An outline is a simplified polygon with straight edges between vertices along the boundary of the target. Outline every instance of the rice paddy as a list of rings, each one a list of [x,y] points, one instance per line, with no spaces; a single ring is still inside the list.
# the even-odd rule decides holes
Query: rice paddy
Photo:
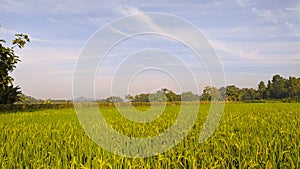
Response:
[[[199,143],[199,137],[209,109],[209,104],[200,105],[196,123],[188,134],[178,145],[159,155],[145,158],[126,158],[106,151],[92,141],[82,128],[78,120],[74,109],[47,109],[28,112],[0,113],[0,168],[114,168],[228,168],[300,168],[300,103],[241,103],[239,104],[227,104],[219,125],[212,136],[205,143]],[[112,107],[101,108],[103,114],[112,127],[122,134],[134,137],[144,137],[157,135],[169,127],[177,117],[180,105],[168,105],[162,115],[152,123],[146,124],[138,124],[125,119],[119,115],[116,109]],[[141,110],[148,108],[141,106],[137,108]]]

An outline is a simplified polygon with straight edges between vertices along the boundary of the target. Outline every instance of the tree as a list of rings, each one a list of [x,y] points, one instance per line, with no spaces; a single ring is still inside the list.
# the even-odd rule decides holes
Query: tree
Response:
[[[161,89],[161,90],[166,97],[167,102],[181,101],[179,100],[181,100],[180,95],[178,95],[171,90],[167,89],[168,88],[165,88]]]
[[[147,93],[148,94],[141,93],[143,94],[136,95],[132,101],[133,102],[149,102],[150,100],[149,99],[149,95],[151,94]]]
[[[190,91],[186,92],[183,92],[181,95],[181,100],[184,101],[199,101],[199,96],[195,94],[194,94]]]
[[[202,100],[215,101],[216,101],[220,100],[221,96],[220,92],[219,91],[216,87],[212,87],[206,86],[204,90],[203,89]]]
[[[244,88],[240,90],[240,92],[242,95],[242,100],[256,100],[260,98],[260,96],[257,90],[256,90],[252,88]]]
[[[240,101],[242,98],[242,94],[236,86],[232,85],[231,86],[227,86],[226,89],[227,100],[230,101]]]
[[[134,98],[134,97],[129,94],[127,95],[125,95],[125,99],[131,102]]]
[[[224,87],[222,87],[218,89],[220,94],[220,99],[221,101],[225,101],[227,96],[226,93],[226,88]]]
[[[266,99],[266,87],[264,82],[262,81],[260,81],[258,85],[258,92],[260,95],[260,99]]]
[[[286,93],[285,88],[285,79],[279,75],[274,75],[272,79],[273,90],[271,90],[271,95],[274,97],[272,98],[280,99],[284,98]]]
[[[149,95],[149,97],[150,101],[157,102],[165,102],[167,99],[165,94],[163,90],[159,90],[155,93],[153,93]]]
[[[300,78],[293,77],[289,77],[289,78],[286,82],[286,87],[288,94],[287,94],[289,98],[295,99],[295,100],[299,101],[300,91]]]
[[[210,89],[209,88],[211,87],[207,86],[206,86],[203,91],[203,92],[201,96],[201,100],[206,101],[210,101],[211,100],[211,96],[209,91]]]
[[[273,85],[269,79],[268,81],[266,91],[266,98],[268,99],[272,98],[272,94],[271,93],[273,90]]]
[[[107,98],[106,97],[105,102],[112,102],[117,103],[124,102],[124,101],[121,97],[117,96],[111,96]]]
[[[167,98],[167,101],[170,102],[180,101],[181,100],[180,95],[178,95],[172,91],[170,90],[166,93],[165,94]]]
[[[14,50],[16,46],[17,47],[21,49],[25,46],[26,42],[30,42],[30,40],[28,36],[23,34],[15,34],[15,38],[12,42],[12,47],[7,47],[3,45],[7,42],[5,40],[1,39],[0,40],[0,93],[1,97],[0,100],[0,104],[11,104],[21,100],[22,98],[22,93],[19,86],[13,86],[13,82],[14,80],[9,74],[16,68],[16,64],[21,61],[17,55],[16,55]]]

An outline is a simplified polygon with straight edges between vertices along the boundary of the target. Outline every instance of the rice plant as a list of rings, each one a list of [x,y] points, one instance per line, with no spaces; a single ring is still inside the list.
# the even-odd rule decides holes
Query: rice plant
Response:
[[[0,168],[118,168],[300,168],[300,103],[252,104],[227,104],[221,121],[213,135],[204,143],[199,143],[199,138],[202,127],[208,113],[209,105],[205,104],[200,106],[197,120],[191,131],[178,145],[162,154],[146,158],[126,158],[106,151],[91,140],[83,130],[79,123],[74,109],[48,109],[29,112],[5,113],[0,114]],[[121,116],[114,107],[106,107],[101,109],[104,116],[114,129],[123,134],[134,137],[150,137],[158,134],[169,128],[176,118],[181,105],[168,105],[162,115],[153,122],[145,124],[134,123]]]

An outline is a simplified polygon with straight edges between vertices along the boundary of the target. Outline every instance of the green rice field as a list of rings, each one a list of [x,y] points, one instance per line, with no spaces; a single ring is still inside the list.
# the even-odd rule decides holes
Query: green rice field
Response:
[[[187,136],[177,145],[164,153],[155,156],[144,158],[129,158],[116,155],[103,149],[91,140],[83,130],[78,120],[74,109],[48,109],[32,111],[10,112],[0,112],[0,168],[113,168],[230,168],[300,168],[300,103],[237,103],[235,104],[226,104],[223,116],[214,134],[205,143],[199,143],[199,137],[209,109],[209,104],[201,104],[196,123]],[[114,107],[105,107],[101,108],[103,115],[113,128],[122,134],[134,137],[143,137],[156,135],[168,128],[175,120],[180,109],[180,105],[168,105],[162,116],[148,124],[138,124],[130,121],[121,116]],[[141,110],[148,109],[144,105],[136,108]]]

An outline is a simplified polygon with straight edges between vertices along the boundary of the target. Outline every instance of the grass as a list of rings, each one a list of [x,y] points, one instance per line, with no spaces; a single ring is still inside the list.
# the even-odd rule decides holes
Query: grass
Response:
[[[243,104],[227,104],[221,121],[218,127],[212,136],[205,142],[201,144],[198,139],[204,122],[210,106],[206,104],[200,106],[197,122],[187,136],[178,145],[162,154],[156,156],[145,158],[127,158],[112,154],[104,150],[92,141],[85,133],[79,123],[74,109],[49,109],[30,112],[8,113],[0,113],[0,168],[300,168],[300,103],[257,103],[247,104]],[[129,121],[119,115],[116,109],[108,107],[101,109],[103,114],[109,123],[119,132],[131,136],[138,137],[153,136],[158,134],[168,128],[175,120],[180,106],[167,106],[165,111],[161,117],[148,124],[137,124]],[[143,110],[143,107],[138,108]]]

